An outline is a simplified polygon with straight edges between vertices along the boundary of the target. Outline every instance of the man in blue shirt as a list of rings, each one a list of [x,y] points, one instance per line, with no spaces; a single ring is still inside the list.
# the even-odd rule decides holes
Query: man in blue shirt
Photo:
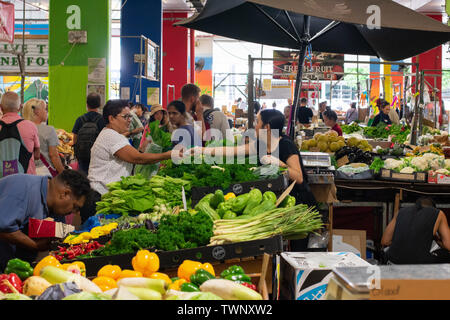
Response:
[[[36,258],[38,252],[48,250],[50,239],[32,239],[27,235],[29,218],[44,219],[50,217],[57,221],[61,221],[64,216],[74,213],[78,213],[90,196],[91,190],[89,181],[85,175],[73,170],[65,170],[55,178],[51,179],[44,177],[20,174],[13,175],[0,179],[0,272],[4,269],[9,259],[18,258],[31,262]]]

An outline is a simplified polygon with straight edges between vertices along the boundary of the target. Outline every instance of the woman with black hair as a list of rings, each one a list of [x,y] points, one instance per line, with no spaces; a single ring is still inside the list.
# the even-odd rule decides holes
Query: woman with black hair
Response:
[[[209,154],[213,156],[218,154],[239,156],[246,155],[257,155],[259,164],[272,164],[287,168],[290,181],[296,183],[291,195],[295,197],[297,204],[305,204],[311,207],[317,207],[317,202],[309,186],[306,172],[303,166],[301,156],[293,140],[282,132],[285,125],[285,118],[282,112],[271,109],[261,110],[257,117],[257,124],[255,128],[256,137],[250,137],[250,142],[246,144],[234,147],[203,148],[203,154]],[[303,251],[307,249],[308,239],[291,241],[290,246],[292,251]]]
[[[337,122],[338,121],[338,117],[335,111],[329,110],[325,110],[327,111],[323,112],[323,119],[326,126],[330,128],[331,131],[336,131],[334,132],[338,133],[338,136],[343,136],[343,132],[341,128]]]
[[[172,138],[173,146],[181,145],[188,149],[198,145],[198,147],[202,146],[202,139],[196,132],[192,125],[187,124],[187,120],[186,107],[184,103],[180,101],[176,100],[169,103],[167,110],[169,115],[170,122],[175,129],[172,134]]]
[[[315,198],[311,191],[308,184],[306,172],[302,164],[301,156],[293,140],[282,132],[285,125],[285,117],[280,111],[271,109],[261,110],[257,117],[257,124],[255,128],[256,137],[250,137],[250,142],[241,146],[233,147],[204,148],[203,152],[213,156],[222,152],[223,155],[233,154],[237,156],[248,155],[257,155],[259,164],[268,164],[266,163],[276,164],[282,167],[288,168],[288,174],[291,181],[297,182],[291,194],[297,199],[298,204],[302,203],[312,207],[317,205]]]
[[[392,123],[391,118],[390,120],[389,114],[391,110],[390,105],[390,103],[383,99],[378,99],[377,102],[377,106],[380,110],[378,115],[376,116],[375,117],[371,125],[372,127],[376,127],[379,123],[383,123],[387,125],[391,125]]]
[[[81,211],[81,215],[83,222],[96,213],[95,208],[95,202],[99,201],[102,195],[108,192],[107,184],[120,181],[122,177],[126,177],[131,176],[135,164],[153,164],[171,158],[171,151],[161,154],[141,153],[130,145],[129,141],[124,134],[128,133],[132,115],[127,101],[123,100],[110,100],[106,104],[103,110],[103,116],[106,126],[100,133],[91,150],[91,158],[88,177],[91,183],[91,186],[94,191],[94,201],[89,206],[85,206]]]

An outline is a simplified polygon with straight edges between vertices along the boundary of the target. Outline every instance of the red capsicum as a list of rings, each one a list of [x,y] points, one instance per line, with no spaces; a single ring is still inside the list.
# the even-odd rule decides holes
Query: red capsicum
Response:
[[[0,292],[7,294],[11,293],[20,293],[24,292],[22,290],[23,284],[21,280],[16,274],[12,273],[10,274],[6,274],[0,275]],[[14,292],[14,289],[18,291]]]

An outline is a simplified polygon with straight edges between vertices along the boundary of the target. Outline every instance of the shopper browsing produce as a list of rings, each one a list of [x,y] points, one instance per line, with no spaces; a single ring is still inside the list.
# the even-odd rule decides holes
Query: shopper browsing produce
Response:
[[[355,121],[358,120],[359,116],[356,103],[352,103],[350,108],[349,109],[346,113],[345,122],[346,125],[349,125]]]
[[[436,208],[434,201],[430,198],[419,198],[415,207],[405,208],[401,209],[389,224],[382,238],[382,245],[389,246],[386,252],[387,260],[395,264],[423,264],[450,263],[450,231],[446,217],[444,213]],[[433,239],[437,242],[441,249],[431,252]]]
[[[14,92],[9,91],[2,96],[0,106],[3,113],[0,124],[0,131],[2,135],[0,146],[0,178],[13,174],[19,173],[36,174],[35,160],[39,160],[40,156],[40,145],[37,128],[33,123],[20,117],[19,113],[20,109],[20,97]]]
[[[159,124],[160,129],[164,131],[165,132],[170,132],[174,131],[169,120],[168,112],[160,105],[153,105],[151,109],[150,114],[149,124],[153,122],[157,121],[161,124]]]
[[[302,98],[300,102],[300,105],[297,112],[297,123],[299,123],[303,125],[308,126],[311,124],[312,119],[314,115],[313,112],[307,105],[308,100],[306,98]]]
[[[91,151],[91,162],[89,170],[89,177],[91,185],[94,190],[93,203],[87,204],[81,211],[82,222],[86,221],[89,217],[95,215],[95,202],[99,201],[102,195],[108,192],[107,185],[114,182],[120,181],[122,177],[126,177],[131,176],[134,164],[151,164],[166,160],[171,158],[171,151],[161,154],[141,153],[131,146],[128,140],[123,134],[128,132],[131,118],[131,112],[127,101],[123,100],[111,100],[106,103],[103,112],[103,117],[106,124],[106,128],[99,135]]]
[[[379,123],[383,123],[387,125],[391,125],[392,123],[391,118],[390,120],[389,114],[391,109],[390,107],[390,103],[385,100],[381,99],[380,98],[377,102],[377,107],[378,107],[380,111],[378,115],[374,118],[372,123],[371,125],[372,127],[376,127]]]
[[[77,119],[72,130],[75,156],[78,161],[79,170],[87,175],[88,173],[90,161],[90,151],[96,139],[105,126],[105,124],[102,116],[99,112],[99,108],[101,107],[101,96],[97,93],[90,93],[87,98],[87,113]]]
[[[327,111],[323,112],[323,116],[324,122],[326,126],[330,127],[330,129],[338,133],[338,136],[343,136],[343,132],[341,128],[337,122],[338,118],[337,113],[331,110],[325,110]]]
[[[186,120],[187,124],[193,126],[197,134],[201,137],[203,137],[203,135],[206,131],[206,126],[204,121],[203,112],[203,107],[199,99],[200,98],[201,90],[197,85],[193,84],[187,84],[182,87],[181,93],[181,99],[185,106],[186,110]]]
[[[91,191],[88,179],[82,174],[73,170],[65,170],[55,178],[42,177],[19,174],[6,177],[0,180],[0,206],[1,210],[0,219],[0,271],[4,268],[7,261],[15,257],[32,262],[36,257],[38,251],[48,249],[49,243],[48,239],[33,240],[27,236],[29,218],[42,219],[51,217],[57,220],[67,215],[78,212],[89,196]]]
[[[200,97],[200,101],[204,109],[204,116],[206,132],[206,141],[212,140],[212,135],[215,134],[209,130],[214,129],[221,133],[221,137],[213,137],[217,140],[226,139],[227,130],[229,130],[230,126],[227,118],[225,114],[219,109],[214,107],[214,100],[212,96],[207,95],[203,95]]]
[[[55,176],[65,170],[57,149],[60,143],[55,128],[47,125],[48,113],[48,107],[45,101],[33,98],[26,102],[23,109],[23,115],[24,119],[31,121],[35,124],[38,130],[38,134],[40,143],[40,149],[41,153],[40,160],[36,161],[36,170],[38,175],[42,175]]]
[[[173,146],[180,145],[184,146],[186,148],[190,148],[194,146],[201,146],[202,142],[201,138],[197,133],[192,125],[188,124],[188,117],[185,104],[180,101],[172,101],[168,106],[168,111],[169,117],[171,124],[177,129],[172,133],[172,138]]]

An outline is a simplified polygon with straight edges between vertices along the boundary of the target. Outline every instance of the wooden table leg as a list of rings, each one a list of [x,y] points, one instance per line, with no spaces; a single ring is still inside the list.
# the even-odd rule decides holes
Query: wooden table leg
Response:
[[[329,214],[328,212],[329,231],[328,229],[329,234],[328,251],[328,252],[332,252],[333,248],[333,204],[331,203],[332,204],[328,204],[328,208]]]
[[[400,204],[401,194],[399,193],[398,192],[395,196],[394,208],[393,213],[393,217],[391,218],[394,218],[398,213],[400,208]],[[390,222],[389,220],[388,223]]]

